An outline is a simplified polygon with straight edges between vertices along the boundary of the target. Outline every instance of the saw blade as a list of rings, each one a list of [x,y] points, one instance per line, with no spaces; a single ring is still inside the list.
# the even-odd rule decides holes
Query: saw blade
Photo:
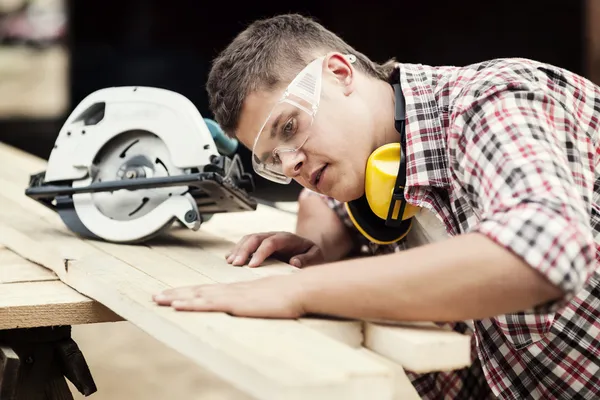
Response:
[[[172,164],[168,149],[162,140],[149,132],[139,131],[133,131],[118,135],[105,145],[94,161],[92,172],[92,183],[97,182],[140,178],[163,177],[186,173]],[[171,196],[180,195],[188,190],[187,186],[129,190],[124,189],[111,192],[99,192],[92,195],[93,202],[100,212],[112,219],[124,221],[139,218],[147,214]]]

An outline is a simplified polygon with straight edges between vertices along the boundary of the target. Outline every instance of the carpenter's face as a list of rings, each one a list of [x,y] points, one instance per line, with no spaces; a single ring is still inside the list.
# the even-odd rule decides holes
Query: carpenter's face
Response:
[[[336,53],[315,62],[312,66],[313,73],[298,86],[311,90],[315,75],[320,73],[321,85],[320,95],[313,96],[319,101],[311,101],[310,92],[307,96],[295,95],[293,88],[285,101],[281,101],[285,88],[269,91],[260,91],[250,94],[245,100],[238,129],[237,136],[241,143],[254,152],[254,157],[259,174],[281,181],[289,178],[310,189],[341,201],[349,201],[360,197],[364,191],[364,176],[367,159],[372,151],[375,126],[372,107],[367,106],[365,97],[361,95],[361,85],[366,84],[357,78],[357,72],[346,58]],[[317,103],[316,111],[312,106]]]

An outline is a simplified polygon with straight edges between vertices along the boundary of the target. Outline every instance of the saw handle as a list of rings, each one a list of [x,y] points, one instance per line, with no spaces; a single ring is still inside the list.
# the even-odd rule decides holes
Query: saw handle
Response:
[[[238,145],[238,141],[236,139],[228,137],[223,131],[216,121],[208,118],[203,118],[210,132],[219,152],[223,155],[230,156],[234,154],[237,149]]]

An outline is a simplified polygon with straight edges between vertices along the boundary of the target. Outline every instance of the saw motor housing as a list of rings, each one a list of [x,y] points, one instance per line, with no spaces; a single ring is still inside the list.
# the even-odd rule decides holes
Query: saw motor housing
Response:
[[[253,177],[244,171],[239,155],[220,154],[217,140],[229,141],[222,132],[215,132],[215,125],[211,120],[210,128],[193,103],[183,95],[164,89],[138,86],[105,88],[90,94],[77,105],[61,128],[49,157],[46,171],[33,175],[25,193],[57,212],[69,229],[82,236],[120,243],[134,243],[144,241],[159,234],[176,221],[193,230],[197,230],[208,217],[217,213],[255,210],[257,204],[250,194],[254,189]]]

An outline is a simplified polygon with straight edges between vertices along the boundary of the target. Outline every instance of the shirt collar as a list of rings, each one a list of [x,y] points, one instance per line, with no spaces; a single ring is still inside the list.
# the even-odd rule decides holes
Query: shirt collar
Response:
[[[417,200],[418,187],[429,187],[446,188],[450,186],[450,180],[448,175],[447,134],[440,115],[440,105],[446,103],[447,97],[447,90],[443,90],[447,83],[445,79],[439,82],[441,74],[436,68],[418,64],[406,64],[399,64],[402,90],[405,97],[406,117],[406,145],[407,167],[406,194],[407,200]]]

